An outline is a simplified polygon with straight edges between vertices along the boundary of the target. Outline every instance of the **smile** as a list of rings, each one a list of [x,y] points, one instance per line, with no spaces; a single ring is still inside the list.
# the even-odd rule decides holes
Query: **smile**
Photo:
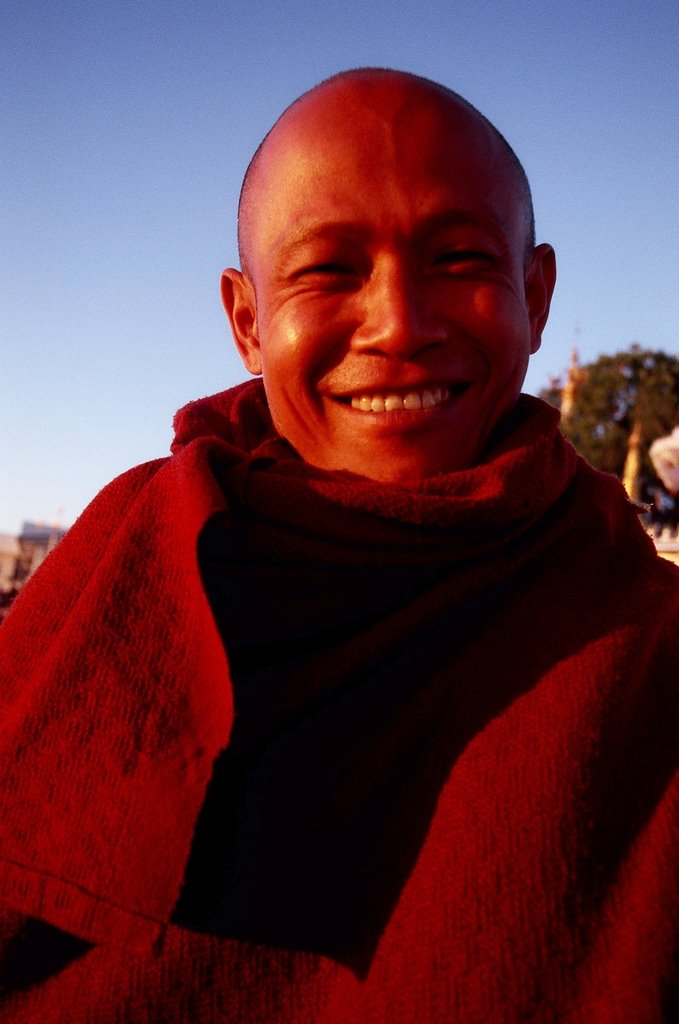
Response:
[[[451,395],[448,386],[442,385],[401,393],[386,391],[382,393],[368,393],[351,396],[350,404],[353,409],[364,412],[385,413],[403,410],[412,411],[424,409],[432,409],[445,403]]]

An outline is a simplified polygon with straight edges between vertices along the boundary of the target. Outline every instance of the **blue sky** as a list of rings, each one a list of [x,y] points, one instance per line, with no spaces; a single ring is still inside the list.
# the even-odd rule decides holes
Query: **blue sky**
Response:
[[[676,0],[605,2],[408,0],[331,3],[326,0],[147,2],[38,3],[27,0],[2,10],[0,214],[0,356],[3,430],[0,451],[0,531],[17,531],[24,518],[72,522],[99,488],[130,465],[166,454],[173,411],[188,400],[229,387],[246,376],[233,349],[218,295],[222,267],[236,264],[235,209],[242,174],[253,150],[283,108],[301,92],[338,69],[361,65],[387,65],[425,74],[459,91],[494,121],[519,154],[533,186],[539,239],[554,243],[559,261],[557,292],[542,349],[532,362],[525,389],[536,392],[565,367],[576,340],[584,362],[636,342],[645,346],[679,352],[679,14]]]

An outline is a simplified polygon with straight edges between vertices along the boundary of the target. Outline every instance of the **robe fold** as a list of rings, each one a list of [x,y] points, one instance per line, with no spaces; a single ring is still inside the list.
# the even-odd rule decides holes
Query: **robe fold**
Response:
[[[588,467],[560,435],[555,410],[525,395],[475,467],[405,487],[310,468],[274,433],[260,383],[252,382],[179,411],[172,456],[129,471],[102,491],[24,589],[0,630],[0,950],[0,1020],[7,1023],[220,1022],[231,1024],[476,1024],[493,1022],[665,1024],[675,1018],[679,933],[677,710],[679,651],[679,572],[657,557],[618,481]]]

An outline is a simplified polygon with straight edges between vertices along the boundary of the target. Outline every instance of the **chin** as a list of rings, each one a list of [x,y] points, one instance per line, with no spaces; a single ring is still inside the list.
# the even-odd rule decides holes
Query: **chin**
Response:
[[[435,460],[423,460],[415,458],[391,458],[385,457],[382,461],[373,459],[360,462],[352,459],[349,465],[341,467],[337,464],[333,468],[337,469],[342,468],[347,472],[381,483],[408,486],[415,486],[431,478],[464,469],[473,463],[473,459],[452,460],[445,463]]]

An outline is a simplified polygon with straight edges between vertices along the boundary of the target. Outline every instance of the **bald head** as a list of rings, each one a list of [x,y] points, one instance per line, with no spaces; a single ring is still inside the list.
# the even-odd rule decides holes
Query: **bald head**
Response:
[[[555,279],[555,257],[550,245],[533,246],[530,195],[521,165],[493,126],[461,98],[430,81],[397,72],[369,70],[350,71],[325,82],[288,107],[262,144],[246,176],[240,211],[240,240],[243,269],[227,268],[222,277],[222,297],[236,344],[249,373],[261,374],[274,427],[305,462],[322,469],[348,471],[379,481],[409,483],[474,465],[497,424],[514,408],[531,354],[539,347]]]
[[[333,126],[351,136],[352,131],[360,130],[350,112],[351,104],[359,101],[363,107],[393,105],[394,117],[399,117],[399,107],[430,105],[440,111],[448,110],[448,131],[456,133],[462,121],[479,133],[490,133],[504,156],[497,171],[512,181],[524,221],[526,259],[535,245],[535,223],[530,186],[523,167],[508,142],[489,120],[459,94],[429,79],[406,72],[377,68],[361,68],[342,72],[325,80],[292,102],[280,116],[258,147],[247,168],[241,188],[238,210],[238,244],[241,266],[246,274],[250,272],[252,223],[255,213],[261,215],[262,209],[271,199],[267,172],[265,167],[268,148],[277,143],[292,121],[297,121],[303,137],[305,130],[313,134],[313,123],[329,112],[344,108],[347,114],[343,124],[334,119]]]

